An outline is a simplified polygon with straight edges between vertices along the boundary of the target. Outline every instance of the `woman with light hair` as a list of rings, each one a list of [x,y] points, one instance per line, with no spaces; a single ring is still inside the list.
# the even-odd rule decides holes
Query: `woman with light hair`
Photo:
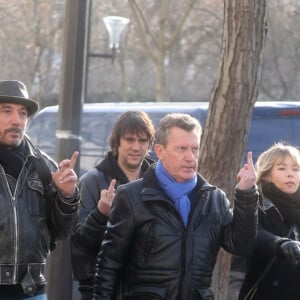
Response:
[[[282,143],[276,143],[259,156],[256,164],[257,176],[257,183],[260,193],[259,222],[259,227],[256,245],[251,255],[248,259],[247,270],[245,278],[240,292],[239,299],[247,299],[264,300],[268,299],[277,300],[287,299],[292,300],[300,300],[300,244],[299,240],[300,236],[300,163],[300,151],[294,146]]]

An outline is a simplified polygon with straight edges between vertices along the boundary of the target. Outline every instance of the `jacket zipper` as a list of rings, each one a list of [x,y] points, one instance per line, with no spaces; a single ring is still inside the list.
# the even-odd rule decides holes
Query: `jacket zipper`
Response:
[[[182,265],[181,263],[182,268],[180,276],[180,285],[178,289],[178,295],[177,299],[182,299],[184,286],[184,281],[186,270],[186,263],[187,243],[187,236],[189,231],[189,227],[190,219],[191,215],[189,216],[188,220],[187,227],[185,227],[184,223],[180,214],[176,208],[175,205],[171,205],[172,209],[177,217],[178,221],[180,225],[181,229],[180,229],[183,235],[182,246]],[[192,212],[192,207],[190,213],[190,215]]]
[[[178,299],[182,299],[184,286],[184,281],[186,269],[186,250],[187,246],[186,242],[187,238],[187,234],[185,230],[184,233],[184,237],[182,245],[182,252],[183,250],[182,257],[182,270],[180,276],[180,285],[178,291]]]
[[[14,234],[15,244],[14,261],[14,266],[13,279],[13,283],[16,283],[17,264],[17,259],[18,247],[18,232],[17,227],[18,229],[17,209],[16,204],[16,199],[15,195],[16,195],[15,193],[13,197],[12,195],[13,207],[14,221],[13,223],[15,227]]]
[[[20,183],[21,173],[22,175],[25,163],[25,161],[20,172],[13,194],[11,190],[7,180],[6,175],[2,167],[1,168],[2,175],[5,180],[4,180],[7,190],[9,193],[12,201],[13,213],[14,236],[15,243],[14,252],[14,260],[13,275],[12,279],[14,284],[18,283],[17,282],[17,271],[18,259],[19,245],[18,238],[19,234],[18,229],[17,206],[16,196],[17,194],[18,187]]]
[[[195,200],[193,203],[193,206],[191,202],[191,207],[187,225],[185,229],[185,227],[182,220],[181,221],[182,225],[183,231],[184,236],[182,246],[182,270],[180,278],[180,286],[178,292],[178,299],[182,299],[183,295],[184,288],[185,284],[185,278],[187,266],[187,259],[186,255],[188,251],[187,249],[188,247],[188,240],[191,235],[190,231],[191,231],[190,227],[192,216],[192,215],[194,212]],[[181,220],[181,218],[180,214],[178,213],[180,217]]]
[[[16,241],[15,248],[14,269],[14,277],[13,279],[16,284],[17,282],[17,270],[18,262],[19,244],[19,232],[18,228],[19,228],[18,224],[17,209],[17,200],[16,202],[18,188],[20,184],[20,180],[24,171],[27,160],[27,158],[25,158],[25,160],[21,170],[19,174],[15,188],[13,197],[14,205],[14,209],[15,227],[15,237]]]

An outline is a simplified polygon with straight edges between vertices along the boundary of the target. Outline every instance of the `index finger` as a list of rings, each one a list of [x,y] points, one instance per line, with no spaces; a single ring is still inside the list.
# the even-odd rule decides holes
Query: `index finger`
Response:
[[[75,166],[77,159],[79,155],[79,152],[78,151],[74,151],[70,160],[70,164],[69,165],[72,170]]]
[[[252,156],[252,151],[248,151],[247,158],[247,162],[250,167],[254,169],[254,166]]]

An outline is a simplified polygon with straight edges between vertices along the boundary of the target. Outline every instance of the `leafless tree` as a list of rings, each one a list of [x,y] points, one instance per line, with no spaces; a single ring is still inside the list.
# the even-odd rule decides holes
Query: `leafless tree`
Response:
[[[162,101],[166,99],[165,88],[166,85],[165,80],[165,65],[168,58],[168,54],[178,38],[187,19],[197,0],[190,0],[181,3],[181,11],[178,10],[176,18],[176,22],[169,22],[169,18],[174,17],[174,3],[169,0],[164,0],[153,4],[152,7],[153,16],[158,26],[151,26],[145,14],[145,10],[140,6],[146,2],[138,4],[136,0],[129,0],[128,2],[131,8],[134,20],[143,45],[149,57],[155,66],[156,72],[156,91],[155,95],[156,101]]]
[[[247,140],[247,136],[252,115],[253,108],[257,98],[261,76],[264,48],[266,36],[266,1],[262,0],[225,0],[225,12],[222,53],[217,79],[211,100],[201,145],[200,170],[209,181],[223,189],[232,201],[233,197],[233,190],[236,183],[236,175],[241,165]],[[214,275],[214,288],[217,299],[226,299],[227,291],[227,284],[230,262],[230,256],[221,250]]]
[[[61,51],[63,18],[63,0],[58,0],[54,1],[36,0],[12,1],[9,2],[0,0],[0,23],[1,29],[0,36],[1,44],[2,76],[6,79],[18,79],[22,80],[27,84],[31,94],[33,94],[39,99],[42,94],[50,93],[59,82],[57,79],[60,72]]]

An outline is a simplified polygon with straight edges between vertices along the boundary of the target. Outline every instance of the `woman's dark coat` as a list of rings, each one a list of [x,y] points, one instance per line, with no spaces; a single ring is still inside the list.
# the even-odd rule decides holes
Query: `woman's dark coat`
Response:
[[[297,228],[291,231],[291,227],[285,222],[277,208],[268,201],[266,199],[267,206],[263,209],[259,207],[259,228],[256,246],[252,254],[247,261],[248,268],[243,285],[241,289],[239,299],[244,299],[246,295],[272,259],[275,260],[259,285],[254,297],[250,299],[257,300],[284,300],[300,300],[300,269],[299,265],[293,264],[277,256],[277,248],[284,240],[290,232],[290,239],[296,239]],[[299,221],[300,219],[300,210],[299,212]],[[298,208],[294,210],[297,212]]]

